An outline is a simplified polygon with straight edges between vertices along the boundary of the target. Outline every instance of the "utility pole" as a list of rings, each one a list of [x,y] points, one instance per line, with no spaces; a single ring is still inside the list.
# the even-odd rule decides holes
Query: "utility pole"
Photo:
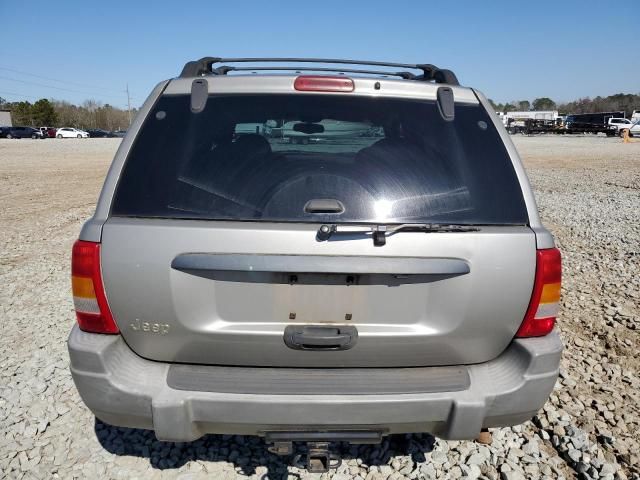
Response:
[[[131,108],[129,91],[128,87],[128,83],[126,84],[126,88],[128,107],[129,125],[130,126],[132,121],[131,114]]]

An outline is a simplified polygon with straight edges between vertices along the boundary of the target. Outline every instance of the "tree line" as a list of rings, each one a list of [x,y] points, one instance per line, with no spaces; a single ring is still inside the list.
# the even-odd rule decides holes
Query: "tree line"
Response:
[[[623,111],[629,116],[635,110],[640,110],[640,94],[627,94],[619,93],[605,97],[598,96],[594,98],[585,97],[571,102],[561,103],[557,103],[550,98],[546,97],[537,98],[531,102],[527,100],[514,101],[505,103],[496,103],[489,98],[489,101],[496,111],[506,113],[510,111],[549,110],[557,110],[563,113],[572,114],[603,112]]]
[[[14,125],[31,126],[73,127],[82,129],[97,128],[111,131],[115,130],[126,129],[130,123],[129,111],[93,100],[87,100],[80,105],[75,105],[65,101],[41,99],[32,104],[28,101],[14,102],[8,102],[0,96],[0,109],[11,111]],[[496,103],[490,99],[488,100],[497,112],[540,110],[557,110],[563,113],[589,113],[611,111],[625,111],[628,116],[634,110],[640,110],[640,94],[627,94],[620,93],[606,97],[582,98],[568,103],[557,103],[550,98],[546,97],[537,98],[531,102],[527,100],[514,101],[505,103]],[[132,109],[131,117],[135,116],[136,110]]]
[[[96,128],[110,131],[127,129],[130,123],[129,112],[94,100],[87,100],[80,105],[75,105],[65,101],[41,99],[33,103],[27,101],[15,102],[8,102],[0,96],[0,109],[11,111],[13,125],[39,127],[43,126],[60,127],[70,127],[82,129],[89,129]],[[131,110],[131,119],[135,115],[136,109]]]

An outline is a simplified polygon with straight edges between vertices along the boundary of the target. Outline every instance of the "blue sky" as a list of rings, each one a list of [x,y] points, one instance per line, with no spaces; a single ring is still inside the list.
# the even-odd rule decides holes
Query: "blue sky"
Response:
[[[23,3],[0,0],[0,96],[10,100],[53,98],[79,103],[89,98],[119,106],[126,106],[125,88],[128,82],[133,106],[139,106],[157,81],[178,75],[185,61],[203,56],[296,56],[349,58],[435,64],[455,71],[462,84],[476,87],[498,102],[548,96],[559,102],[580,97],[640,92],[640,49],[638,32],[639,0],[633,0],[616,5],[594,0],[535,1],[531,2],[497,1],[467,1],[447,2],[415,1],[228,1],[71,1],[37,4],[25,9]]]

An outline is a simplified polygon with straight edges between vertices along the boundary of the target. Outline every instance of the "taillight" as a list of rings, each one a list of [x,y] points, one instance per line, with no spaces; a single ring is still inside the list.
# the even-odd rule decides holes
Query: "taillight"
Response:
[[[72,291],[77,320],[81,330],[96,333],[118,334],[119,330],[112,317],[106,298],[102,279],[100,261],[100,243],[77,240],[73,246],[72,255]]]
[[[552,331],[559,309],[561,285],[561,252],[556,248],[538,250],[536,258],[537,262],[534,286],[529,306],[524,319],[516,335],[518,338],[544,336]]]
[[[320,76],[315,76],[303,75],[296,78],[294,82],[294,86],[295,90],[302,91],[336,92],[352,92],[354,89],[354,83],[352,79],[344,77]]]

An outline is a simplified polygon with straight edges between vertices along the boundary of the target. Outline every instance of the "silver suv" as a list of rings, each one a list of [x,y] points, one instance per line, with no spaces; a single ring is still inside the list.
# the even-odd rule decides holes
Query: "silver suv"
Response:
[[[105,423],[153,430],[161,441],[190,441],[209,433],[260,435],[277,453],[290,454],[292,442],[307,442],[309,469],[320,471],[331,466],[328,442],[374,443],[390,433],[429,432],[445,439],[473,439],[483,428],[518,424],[531,418],[544,404],[556,381],[562,345],[554,325],[560,297],[561,259],[551,234],[542,226],[524,169],[505,129],[480,91],[460,86],[453,72],[432,66],[328,59],[223,59],[210,57],[186,64],[180,77],[161,82],[152,92],[124,138],[109,171],[94,216],[85,224],[73,249],[72,282],[77,320],[68,341],[73,378],[85,404]]]

